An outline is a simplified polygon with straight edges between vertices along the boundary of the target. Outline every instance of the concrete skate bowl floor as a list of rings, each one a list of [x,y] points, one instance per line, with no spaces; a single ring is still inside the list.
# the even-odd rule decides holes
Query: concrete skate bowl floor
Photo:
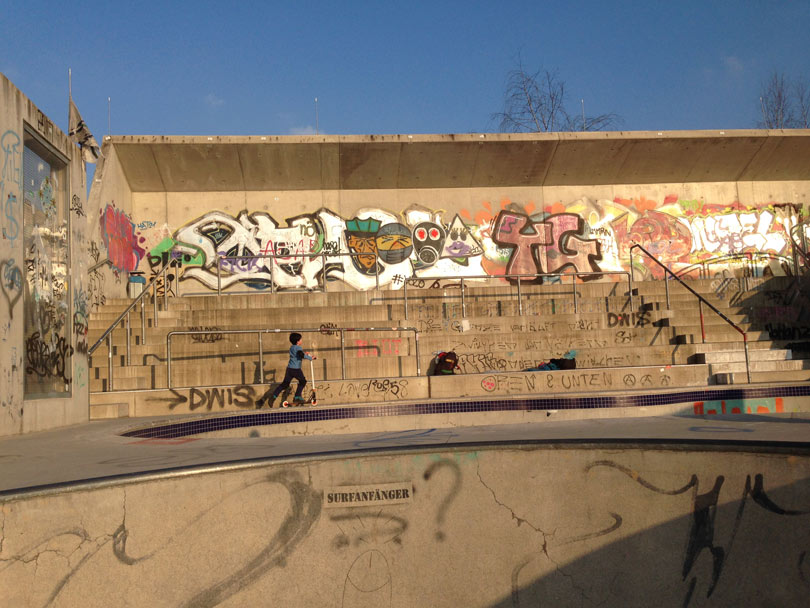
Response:
[[[226,435],[233,437],[242,431],[244,436],[258,436],[259,431],[279,425],[360,420],[439,415],[455,415],[462,425],[465,415],[485,413],[544,412],[549,416],[554,412],[582,410],[583,415],[600,409],[600,415],[605,416],[608,410],[676,406],[680,413],[689,415],[780,414],[792,411],[808,411],[807,398],[810,394],[810,384],[788,386],[780,385],[751,388],[708,389],[593,396],[500,399],[406,403],[389,403],[354,406],[310,408],[306,407],[218,415],[210,414],[193,419],[167,423],[157,422],[150,426],[126,431],[121,436],[154,439],[177,439],[186,437]],[[801,405],[785,406],[786,402]],[[655,415],[654,409],[648,415]]]
[[[344,608],[412,606],[491,608],[533,606],[807,606],[810,589],[810,446],[788,450],[745,448],[607,445],[547,446],[519,442],[509,445],[428,445],[395,451],[371,450],[328,458],[275,459],[243,466],[203,467],[191,473],[133,478],[73,491],[31,494],[3,504],[3,560],[0,564],[0,584],[7,606],[265,606],[331,606]],[[368,495],[395,487],[409,490],[405,499],[353,504],[333,500],[336,492]],[[718,417],[717,423],[683,417],[673,421],[704,437],[706,426],[720,429],[747,424]],[[130,448],[167,451],[210,442],[203,440],[181,445],[126,445]],[[642,437],[654,421],[616,420],[621,426],[640,421]],[[806,420],[761,426],[807,427]],[[444,435],[462,434],[479,429],[444,429]],[[771,439],[782,436],[782,429],[773,429]],[[288,443],[317,439],[297,436]]]

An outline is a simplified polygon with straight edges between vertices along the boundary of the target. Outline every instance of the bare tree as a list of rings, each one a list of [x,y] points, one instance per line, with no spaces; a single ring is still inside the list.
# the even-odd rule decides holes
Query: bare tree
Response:
[[[773,72],[767,81],[763,84],[760,99],[762,115],[762,121],[758,124],[762,127],[770,129],[779,129],[792,128],[793,119],[790,95],[790,87],[783,73]]]
[[[801,128],[805,129],[810,128],[810,85],[804,79],[799,79],[794,84],[794,91],[796,110],[797,128]]]
[[[520,58],[518,58],[517,67],[508,73],[503,111],[492,114],[492,119],[497,122],[500,130],[506,132],[539,132],[585,130],[601,130],[610,128],[621,122],[621,117],[612,113],[595,116],[571,115],[566,108],[566,85],[555,70],[540,69],[532,73],[526,70]]]
[[[762,120],[757,124],[761,127],[771,129],[810,128],[810,88],[803,80],[791,81],[782,73],[774,71],[761,87],[760,105]]]

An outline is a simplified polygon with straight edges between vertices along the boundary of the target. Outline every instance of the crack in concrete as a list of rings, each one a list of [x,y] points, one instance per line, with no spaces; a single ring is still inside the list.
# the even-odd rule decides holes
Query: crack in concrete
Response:
[[[549,546],[549,540],[554,538],[556,531],[547,533],[524,518],[517,515],[512,508],[499,500],[494,490],[484,481],[480,471],[480,462],[477,462],[476,471],[479,481],[491,494],[495,503],[509,512],[512,518],[517,521],[518,528],[523,522],[533,530],[543,536],[543,543],[541,547],[541,552],[555,568],[557,572],[568,579],[572,587],[579,592],[584,601],[594,604],[593,600],[587,595],[585,588],[577,584],[573,575],[564,571],[556,560],[552,558],[548,550]]]

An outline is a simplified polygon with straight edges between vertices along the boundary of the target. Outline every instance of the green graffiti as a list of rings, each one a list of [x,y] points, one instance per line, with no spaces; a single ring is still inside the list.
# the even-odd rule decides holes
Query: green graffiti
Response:
[[[150,250],[150,255],[156,257],[162,257],[164,253],[175,259],[179,259],[183,265],[204,265],[206,261],[206,257],[201,248],[184,242],[176,241],[170,237],[166,237],[160,243]]]

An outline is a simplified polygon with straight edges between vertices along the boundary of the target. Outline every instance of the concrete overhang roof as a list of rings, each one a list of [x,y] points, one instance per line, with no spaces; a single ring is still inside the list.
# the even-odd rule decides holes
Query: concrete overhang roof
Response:
[[[104,148],[114,147],[131,190],[135,192],[230,191],[269,191],[327,189],[382,189],[535,186],[576,186],[610,184],[810,180],[810,130],[737,130],[729,131],[603,132],[520,134],[370,135],[358,136],[106,136]]]

